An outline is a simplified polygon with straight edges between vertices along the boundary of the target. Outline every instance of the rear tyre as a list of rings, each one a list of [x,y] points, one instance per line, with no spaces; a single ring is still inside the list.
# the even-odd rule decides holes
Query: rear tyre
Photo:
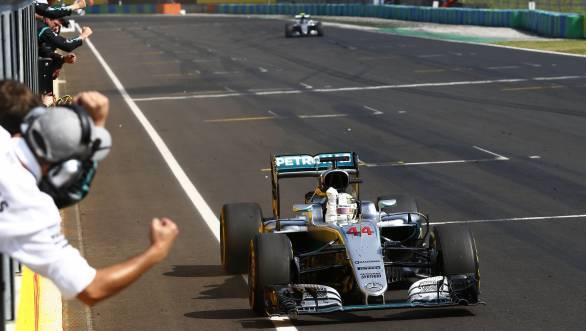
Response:
[[[247,262],[249,241],[258,233],[263,220],[261,208],[255,203],[237,203],[235,204],[226,204],[222,207],[220,219],[220,238],[221,262],[225,271],[230,274],[242,274],[248,272],[248,266]]]
[[[474,285],[465,295],[473,299],[469,301],[477,300],[480,278],[478,254],[474,238],[468,226],[456,224],[434,226],[430,240],[430,247],[438,253],[432,268],[432,274],[436,275],[449,276],[466,275],[474,278]]]
[[[265,233],[258,234],[250,241],[249,256],[249,271],[248,275],[249,295],[249,303],[251,308],[259,315],[266,315],[266,309],[264,289],[267,285],[289,284],[291,279],[291,263],[293,259],[291,243],[286,234],[280,234]]]

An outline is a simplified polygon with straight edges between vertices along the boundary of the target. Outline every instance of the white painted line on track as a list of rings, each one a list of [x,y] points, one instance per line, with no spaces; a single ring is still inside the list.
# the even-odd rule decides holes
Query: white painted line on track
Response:
[[[305,88],[307,89],[311,89],[314,87],[310,85],[302,82],[301,81],[300,85]]]
[[[347,114],[316,114],[314,115],[298,115],[297,117],[301,119],[322,118],[331,118],[342,117],[346,117],[349,115]]]
[[[203,198],[179,164],[163,140],[141,110],[132,99],[120,81],[94,45],[90,39],[86,39],[86,43],[106,72],[130,109],[144,129],[161,155],[175,177],[193,205],[200,214],[202,218],[216,239],[219,241],[219,221],[207,203]],[[81,32],[79,26],[76,28]]]
[[[268,71],[268,69],[262,67],[258,67],[259,71],[263,73],[269,72]]]
[[[197,63],[201,63],[214,62],[218,61],[218,59],[193,59],[192,62]]]
[[[281,116],[274,112],[270,110],[269,109],[268,113],[276,118],[281,118]]]
[[[82,231],[81,224],[81,215],[79,207],[79,204],[75,204],[74,206],[77,237],[78,241],[78,249],[81,255],[85,257],[85,248]],[[83,305],[83,311],[86,322],[86,331],[94,331],[93,322],[91,315],[91,311],[88,305]]]
[[[248,89],[249,92],[257,93],[258,92],[267,92],[282,91],[293,90],[292,88],[288,88],[284,87],[286,88],[266,88],[252,89]]]
[[[520,66],[516,66],[512,65],[513,66],[498,66],[488,67],[485,69],[494,70],[501,70],[514,69],[518,69],[519,67]]]
[[[425,54],[421,55],[417,55],[416,57],[421,58],[428,58],[441,57],[445,56],[442,54]]]
[[[225,75],[238,74],[241,72],[237,71],[214,71],[213,74],[218,75]]]
[[[384,114],[383,112],[377,109],[370,107],[366,105],[364,105],[363,108],[368,110],[372,111],[372,115],[374,115],[375,116]]]
[[[207,203],[193,184],[158,133],[140,109],[132,99],[118,78],[93,44],[90,39],[86,39],[86,43],[113,83],[134,115],[143,127],[175,177],[191,202],[202,218],[218,242],[220,241],[220,222]],[[284,318],[279,323],[275,323],[275,327],[279,330],[297,330],[291,323],[288,318]],[[80,26],[76,25],[77,30],[81,32]]]
[[[288,90],[264,92],[246,93],[210,94],[197,94],[182,96],[163,96],[157,97],[135,98],[134,101],[138,102],[193,99],[212,98],[240,97],[247,96],[277,95],[290,94],[315,93],[333,93],[342,92],[397,89],[420,88],[433,87],[486,85],[491,84],[514,83],[537,81],[552,81],[565,80],[586,79],[586,75],[574,75],[570,76],[561,76],[543,77],[489,80],[469,81],[439,82],[435,83],[419,83],[409,84],[387,85],[333,88],[324,88],[308,90]]]
[[[479,147],[478,146],[474,146],[472,147],[480,151],[487,153],[496,157],[497,159],[502,160],[508,160],[510,159],[506,157],[493,152],[487,150]]]
[[[541,159],[541,156],[537,155],[532,155],[528,157],[531,159]]]
[[[454,160],[436,161],[414,162],[393,161],[389,162],[380,162],[372,163],[361,160],[361,164],[365,167],[396,167],[409,166],[432,165],[441,165],[452,164],[473,163],[488,162],[501,161],[506,161],[511,160],[506,157],[476,146],[472,146],[473,148],[478,150],[489,154],[496,157],[495,158],[485,159],[476,159]]]
[[[546,221],[565,220],[586,219],[586,214],[576,214],[574,215],[566,215],[550,216],[528,217],[507,218],[493,219],[484,219],[474,220],[456,221],[434,222],[430,222],[431,225],[450,224],[467,224],[482,223],[505,222],[533,221]]]
[[[460,164],[467,163],[494,162],[495,161],[504,161],[506,160],[490,158],[492,159],[476,159],[456,160],[436,161],[414,162],[403,162],[399,161],[391,162],[383,162],[373,163],[363,162],[363,166],[368,168],[373,167],[396,167],[409,166],[432,165]]]

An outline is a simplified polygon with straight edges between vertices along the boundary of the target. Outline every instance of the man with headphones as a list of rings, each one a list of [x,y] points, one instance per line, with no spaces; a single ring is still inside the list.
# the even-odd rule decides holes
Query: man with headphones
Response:
[[[124,262],[96,270],[70,245],[61,233],[61,218],[56,204],[62,199],[63,204],[70,204],[83,197],[79,193],[83,189],[85,177],[83,163],[96,162],[105,157],[109,149],[110,139],[108,132],[102,127],[98,127],[84,109],[94,107],[101,108],[97,112],[93,108],[92,113],[108,114],[108,98],[96,92],[85,94],[84,99],[77,101],[85,107],[76,106],[72,108],[57,107],[50,109],[38,107],[30,111],[21,123],[20,132],[11,136],[4,128],[0,128],[0,251],[20,261],[34,271],[52,280],[62,293],[64,299],[77,298],[87,304],[91,305],[116,293],[133,282],[154,265],[166,257],[178,233],[176,225],[167,218],[153,218],[150,228],[151,245],[140,254]],[[0,115],[6,109],[0,104]]]

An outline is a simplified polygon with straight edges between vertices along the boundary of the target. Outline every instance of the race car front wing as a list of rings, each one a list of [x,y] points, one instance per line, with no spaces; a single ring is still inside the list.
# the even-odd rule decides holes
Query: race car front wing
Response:
[[[469,296],[470,290],[477,291],[469,287],[474,285],[474,278],[469,275],[458,275],[460,276],[438,277],[429,278],[421,281],[421,285],[412,286],[415,290],[410,292],[417,294],[402,302],[355,305],[343,305],[340,294],[333,288],[327,286],[314,284],[295,284],[270,286],[265,289],[265,298],[267,314],[273,316],[286,315],[292,317],[299,315],[372,310],[442,307],[483,304],[476,296]],[[428,294],[422,296],[423,291]]]

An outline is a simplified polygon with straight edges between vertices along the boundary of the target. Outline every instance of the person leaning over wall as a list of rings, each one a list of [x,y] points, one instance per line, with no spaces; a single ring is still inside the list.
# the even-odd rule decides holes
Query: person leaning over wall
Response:
[[[37,100],[22,84],[10,81],[0,81],[0,252],[9,255],[43,276],[53,281],[65,299],[76,298],[90,306],[115,294],[138,279],[145,272],[167,256],[178,233],[178,229],[174,222],[167,218],[154,218],[150,225],[150,246],[138,255],[123,262],[99,269],[92,268],[76,249],[71,247],[61,232],[61,219],[56,203],[65,196],[69,199],[65,204],[73,204],[83,197],[74,194],[80,183],[85,185],[82,163],[89,160],[97,161],[105,157],[109,148],[109,135],[103,126],[109,111],[109,99],[97,92],[88,92],[77,95],[73,108],[58,107],[52,108],[37,107],[27,110],[27,105],[36,105]],[[21,118],[19,125],[15,125],[14,118]],[[5,124],[13,133],[4,129]]]
[[[72,15],[73,11],[83,10],[86,6],[86,0],[76,0],[72,5],[61,7],[52,7],[56,1],[54,0],[35,0],[35,14],[39,17],[43,17],[55,19],[64,17]]]

